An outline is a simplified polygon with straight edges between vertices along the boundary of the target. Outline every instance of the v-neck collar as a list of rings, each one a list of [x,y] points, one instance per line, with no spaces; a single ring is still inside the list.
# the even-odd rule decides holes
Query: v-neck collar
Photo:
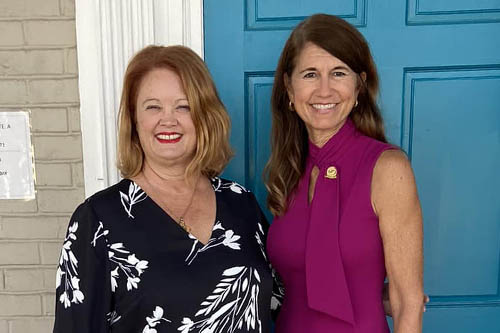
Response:
[[[126,179],[130,182],[136,185],[139,189],[145,193],[147,197],[146,200],[149,200],[153,206],[159,210],[162,215],[166,216],[168,221],[173,224],[183,233],[187,236],[188,239],[194,239],[198,241],[201,245],[207,245],[204,243],[197,237],[180,226],[170,214],[159,205],[147,192],[143,190],[141,186],[131,179]],[[214,179],[209,179],[211,187],[214,191],[215,196],[215,206],[216,211],[215,214],[215,218],[212,224],[211,232],[209,237],[209,241],[212,238],[216,224],[220,220],[218,215],[220,210],[219,203],[220,203],[218,191],[214,190],[214,185],[218,178],[212,178]]]

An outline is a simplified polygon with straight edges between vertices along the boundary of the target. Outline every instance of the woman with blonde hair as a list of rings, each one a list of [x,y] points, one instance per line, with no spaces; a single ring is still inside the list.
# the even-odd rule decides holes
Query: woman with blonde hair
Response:
[[[150,332],[270,332],[270,307],[272,288],[272,274],[264,252],[266,222],[253,194],[239,184],[217,177],[233,155],[228,142],[230,121],[203,61],[190,49],[180,46],[149,46],[135,55],[129,64],[125,75],[119,117],[118,165],[124,179],[117,184],[93,195],[77,208],[71,219],[57,271],[57,301],[54,333]]]

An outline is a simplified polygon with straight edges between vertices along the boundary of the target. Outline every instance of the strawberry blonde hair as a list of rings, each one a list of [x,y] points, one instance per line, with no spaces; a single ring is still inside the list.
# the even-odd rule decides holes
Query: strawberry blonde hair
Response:
[[[148,46],[137,53],[131,60],[125,73],[118,118],[118,167],[123,177],[128,178],[134,177],[142,170],[144,159],[144,153],[139,140],[136,124],[137,101],[138,93],[143,79],[152,69],[164,68],[174,71],[180,78],[189,103],[191,116],[196,132],[196,148],[194,156],[186,169],[185,175],[189,176],[199,172],[210,178],[220,174],[233,155],[229,142],[230,120],[225,108],[219,97],[211,77],[202,59],[192,50],[183,46]]]

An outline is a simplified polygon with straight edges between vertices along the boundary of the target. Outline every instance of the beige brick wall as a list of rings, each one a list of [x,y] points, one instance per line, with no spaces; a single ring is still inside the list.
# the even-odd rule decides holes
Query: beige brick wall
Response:
[[[75,0],[0,0],[0,111],[16,109],[31,109],[32,137],[35,154],[37,200],[26,201],[16,200],[0,200],[0,333],[47,333],[52,331],[55,300],[55,270],[70,214],[84,197],[76,48],[75,17]]]

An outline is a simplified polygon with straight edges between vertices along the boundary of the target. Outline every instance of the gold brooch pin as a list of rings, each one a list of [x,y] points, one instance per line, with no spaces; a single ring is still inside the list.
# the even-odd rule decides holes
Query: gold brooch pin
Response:
[[[325,177],[331,179],[336,179],[337,177],[337,171],[336,167],[332,166],[331,166],[327,169]]]

